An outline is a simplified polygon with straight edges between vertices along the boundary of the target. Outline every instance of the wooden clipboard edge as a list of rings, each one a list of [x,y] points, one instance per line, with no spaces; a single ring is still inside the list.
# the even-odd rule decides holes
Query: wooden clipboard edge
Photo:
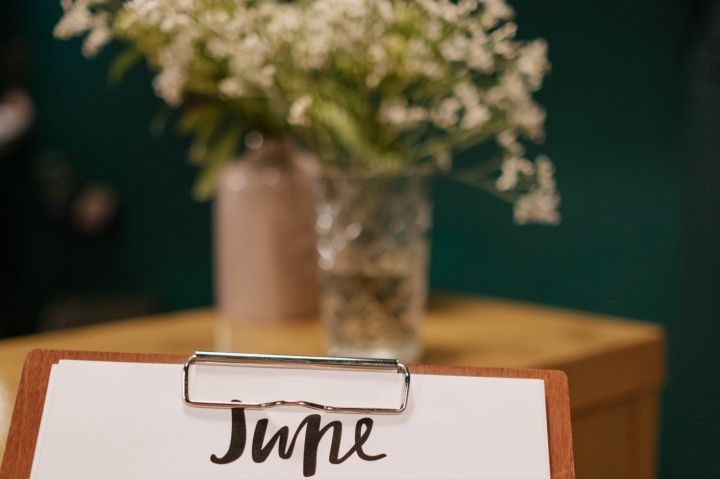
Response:
[[[555,370],[533,369],[489,368],[467,366],[409,365],[411,373],[442,375],[486,377],[537,379],[544,380],[545,386],[546,409],[551,476],[554,479],[575,479],[569,392],[568,380],[566,375],[563,371]]]
[[[30,352],[26,357],[10,426],[0,474],[0,478],[26,479],[30,477],[51,367],[61,359],[93,360],[98,361],[163,363],[183,363],[188,356],[145,353],[129,353],[53,350],[38,349]],[[543,379],[545,383],[546,406],[551,474],[552,479],[575,479],[574,470],[568,382],[564,372],[552,370],[485,368],[458,366],[410,365],[411,373],[424,374],[488,377]]]

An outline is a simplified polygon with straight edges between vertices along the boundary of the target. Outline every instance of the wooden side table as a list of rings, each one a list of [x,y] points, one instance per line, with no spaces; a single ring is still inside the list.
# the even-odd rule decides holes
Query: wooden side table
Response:
[[[427,363],[492,367],[562,369],[568,374],[570,386],[577,477],[587,479],[649,479],[656,478],[659,393],[664,379],[664,338],[662,329],[658,326],[588,313],[486,298],[441,297],[433,300],[423,330]],[[32,349],[42,348],[190,354],[196,350],[214,350],[215,334],[226,340],[230,333],[225,322],[212,310],[177,313],[0,341],[0,437],[4,439],[25,355]],[[233,329],[237,350],[286,354],[322,354],[324,350],[322,330],[317,321],[304,321],[288,324],[247,324]]]

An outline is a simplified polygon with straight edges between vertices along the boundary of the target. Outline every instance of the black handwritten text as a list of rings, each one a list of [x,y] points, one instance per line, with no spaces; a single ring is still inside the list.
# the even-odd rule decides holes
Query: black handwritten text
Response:
[[[320,443],[326,433],[332,430],[329,458],[330,464],[341,464],[355,454],[361,459],[367,461],[374,461],[384,458],[386,454],[369,455],[362,449],[371,434],[373,426],[373,420],[367,417],[359,419],[356,424],[354,443],[344,454],[340,454],[342,431],[342,423],[338,421],[331,421],[326,426],[321,426],[321,415],[313,414],[303,418],[290,440],[290,429],[286,426],[282,427],[266,441],[269,419],[262,419],[257,421],[252,439],[251,450],[252,460],[256,463],[262,463],[268,459],[276,445],[279,457],[283,459],[289,459],[293,454],[299,434],[304,428],[303,477],[310,477],[315,474],[317,467],[317,456]],[[239,459],[244,454],[247,437],[247,423],[244,409],[237,408],[232,410],[232,422],[229,446],[227,452],[221,458],[214,454],[210,458],[211,462],[218,464],[229,464]]]

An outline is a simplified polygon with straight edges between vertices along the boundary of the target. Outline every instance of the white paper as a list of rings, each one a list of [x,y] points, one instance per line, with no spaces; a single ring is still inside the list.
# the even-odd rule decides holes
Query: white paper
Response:
[[[182,368],[178,365],[121,363],[84,361],[61,361],[52,371],[31,477],[35,479],[62,478],[85,479],[136,479],[189,478],[197,479],[278,478],[436,478],[550,479],[543,381],[535,380],[413,375],[408,410],[399,416],[371,415],[319,414],[320,427],[339,420],[342,425],[337,458],[350,454],[343,463],[331,464],[331,444],[338,428],[330,427],[319,440],[318,450],[306,453],[308,424],[299,430],[292,455],[281,460],[276,443],[263,462],[255,462],[252,452],[257,421],[268,420],[263,447],[282,426],[288,426],[288,444],[304,419],[319,412],[295,407],[245,412],[245,446],[242,454],[227,464],[215,464],[210,457],[223,458],[229,450],[232,424],[230,411],[187,407],[181,400]],[[253,400],[307,399],[351,405],[354,397],[368,405],[398,405],[400,393],[398,378],[385,375],[349,377],[346,373],[221,367],[214,369],[199,369],[193,378],[193,394],[201,399],[244,399],[254,394]],[[360,448],[353,451],[358,420],[360,425]]]

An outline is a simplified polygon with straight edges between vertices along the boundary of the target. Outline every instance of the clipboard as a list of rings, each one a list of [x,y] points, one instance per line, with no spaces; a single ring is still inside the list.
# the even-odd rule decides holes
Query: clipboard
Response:
[[[0,474],[1,478],[26,479],[30,477],[34,455],[50,373],[52,365],[63,359],[98,361],[185,364],[188,356],[138,353],[121,353],[54,350],[34,350],[26,357],[8,436]],[[552,479],[575,479],[574,471],[569,396],[567,378],[563,372],[550,370],[486,368],[460,366],[410,365],[408,370],[413,374],[421,374],[540,379],[544,381],[546,405],[549,454]]]

